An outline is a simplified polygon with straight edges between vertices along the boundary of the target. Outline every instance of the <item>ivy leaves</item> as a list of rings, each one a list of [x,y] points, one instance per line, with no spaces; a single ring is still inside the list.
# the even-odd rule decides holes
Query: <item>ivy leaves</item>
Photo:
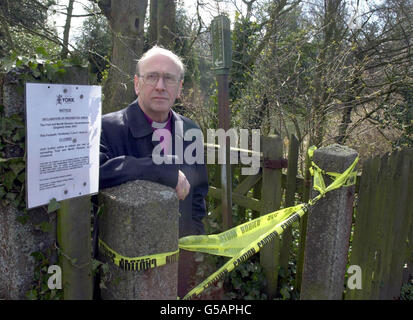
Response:
[[[264,273],[262,267],[259,263],[258,255],[253,257],[249,260],[237,266],[235,270],[228,275],[226,286],[227,286],[227,295],[232,299],[259,300],[264,300],[268,298],[263,292],[262,294],[262,289],[265,285],[266,281]]]
[[[51,199],[48,205],[47,212],[50,213],[51,213],[59,209],[60,207],[60,203],[54,198],[52,199]]]
[[[0,198],[2,205],[12,204],[18,208],[25,208],[24,196],[25,178],[25,161],[24,157],[8,157],[10,152],[19,154],[23,153],[25,141],[25,128],[22,119],[16,115],[9,117],[2,117],[0,123]]]
[[[19,79],[23,89],[24,82],[37,81],[57,83],[62,80],[67,71],[66,70],[68,67],[75,66],[87,67],[87,63],[81,58],[75,55],[67,60],[55,60],[49,55],[44,47],[37,47],[35,55],[29,57],[20,55],[15,52],[11,54],[11,55],[0,60],[1,71],[7,73],[12,71],[18,74]]]
[[[27,299],[32,300],[63,300],[63,291],[54,289],[53,290],[49,289],[47,284],[49,276],[48,271],[48,267],[51,265],[50,258],[52,255],[51,249],[48,249],[46,253],[38,252],[34,252],[30,254],[34,259],[36,264],[34,276],[33,280],[35,284],[32,289],[26,292]]]

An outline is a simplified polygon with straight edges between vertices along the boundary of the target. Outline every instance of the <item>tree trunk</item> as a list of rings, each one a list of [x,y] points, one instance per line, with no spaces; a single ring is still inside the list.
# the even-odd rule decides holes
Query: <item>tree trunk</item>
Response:
[[[324,38],[320,50],[314,81],[314,94],[312,100],[313,109],[312,116],[312,122],[311,135],[316,146],[322,146],[325,131],[326,121],[326,108],[331,99],[328,93],[330,77],[334,76],[333,67],[336,56],[336,45],[339,41],[339,20],[340,8],[342,0],[324,0],[323,34]]]
[[[157,0],[158,12],[158,33],[157,31],[158,37],[158,44],[168,49],[173,49],[174,40],[176,36],[175,31],[175,19],[176,5],[174,0]]]
[[[150,15],[149,36],[149,43],[150,47],[151,47],[156,44],[157,44],[158,40],[158,0],[150,0]]]
[[[69,51],[68,49],[69,41],[69,36],[71,24],[71,21],[73,9],[74,0],[69,0],[67,11],[66,21],[64,29],[63,38],[63,45],[61,53],[61,59],[66,59],[68,55]]]
[[[113,42],[111,64],[108,76],[103,89],[104,96],[103,105],[103,114],[119,110],[123,108],[135,98],[133,79],[136,67],[136,60],[139,59],[143,52],[144,38],[144,23],[148,0],[118,0],[114,1],[108,0],[99,1],[99,6],[108,19],[113,35]]]

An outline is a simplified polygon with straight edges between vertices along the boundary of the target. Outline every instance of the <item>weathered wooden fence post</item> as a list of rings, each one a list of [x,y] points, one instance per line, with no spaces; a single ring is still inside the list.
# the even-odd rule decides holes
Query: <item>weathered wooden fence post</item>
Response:
[[[307,228],[308,214],[306,214],[300,218],[299,241],[299,245],[297,258],[296,273],[296,286],[300,291],[302,281],[302,277],[304,261],[304,257],[306,237]],[[310,197],[311,185],[311,175],[309,171],[311,164],[310,159],[307,152],[305,154],[305,163],[303,176],[304,176],[303,182],[302,193],[302,197],[301,201],[304,203],[308,203]]]
[[[62,269],[62,286],[64,294],[63,296],[65,300],[91,300],[93,296],[91,253],[91,200],[89,196],[79,198],[61,201],[58,212],[57,227],[57,240],[59,247],[59,264]]]
[[[286,184],[285,203],[285,207],[295,206],[296,179],[297,174],[298,154],[299,143],[297,139],[294,135],[291,135],[289,142],[288,161],[287,177]],[[290,255],[290,251],[292,243],[292,228],[290,227],[283,232],[282,237],[282,245],[280,253],[280,265],[287,274],[288,270],[288,264]]]
[[[279,169],[266,168],[265,163],[264,165],[262,177],[261,215],[265,215],[280,208],[281,202],[282,190],[281,186],[282,172],[281,168]],[[280,243],[280,239],[275,239],[261,249],[260,262],[264,269],[267,281],[267,293],[270,298],[272,298],[276,295],[278,278],[279,257]],[[272,161],[282,159],[282,139],[277,135],[271,135],[267,137],[262,137],[262,148],[264,164],[266,160]]]
[[[147,181],[132,181],[116,187],[102,190],[99,195],[99,205],[103,205],[103,213],[99,218],[99,236],[109,247],[120,255],[131,258],[176,251],[178,250],[179,225],[179,210],[177,196],[173,189],[162,185]],[[99,259],[108,262],[109,270],[108,274],[102,274],[102,278],[105,289],[101,293],[103,299],[126,300],[160,300],[167,299],[176,300],[177,296],[178,274],[178,261],[173,261],[166,265],[142,271],[125,270],[115,265],[99,250]]]
[[[84,196],[79,198],[60,201],[60,206],[57,217],[57,237],[59,248],[59,263],[62,268],[62,284],[65,300],[90,300],[93,298],[91,241],[91,196]],[[65,84],[75,84],[84,85],[88,84],[89,78],[88,69],[72,67],[66,70],[67,72],[64,81]]]
[[[347,261],[352,218],[355,186],[341,188],[328,193],[313,206],[309,213],[308,219],[306,239],[304,263],[300,296],[301,300],[312,299],[324,299],[333,300],[342,299],[344,284],[345,269]],[[342,173],[351,165],[357,156],[357,152],[347,147],[335,144],[331,146],[321,148],[315,151],[313,160],[319,167],[327,172],[333,172]],[[331,183],[331,179],[324,176],[326,186]],[[318,193],[313,191],[312,198]]]
[[[241,207],[243,206],[238,205],[238,210],[239,220],[237,221],[242,221],[242,222],[246,221],[246,207]],[[237,166],[236,168],[239,176],[239,184],[241,184],[247,177],[246,175],[242,175],[242,170],[241,166]],[[234,187],[233,185],[233,189],[234,191]],[[234,174],[233,175],[234,177]]]
[[[399,298],[403,280],[403,269],[405,264],[412,269],[413,261],[413,161],[413,149],[406,149],[367,160],[363,165],[363,171],[359,191],[352,248],[350,259],[350,265],[358,265],[361,270],[360,286],[356,288],[347,287],[344,299],[353,300],[390,300]]]

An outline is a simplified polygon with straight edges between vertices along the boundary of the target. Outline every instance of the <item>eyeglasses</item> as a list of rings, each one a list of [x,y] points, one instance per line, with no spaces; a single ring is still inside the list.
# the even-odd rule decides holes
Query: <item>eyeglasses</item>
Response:
[[[143,75],[139,75],[139,77],[143,78],[144,83],[152,86],[157,84],[161,76],[164,81],[164,83],[168,86],[175,86],[179,83],[180,79],[181,78],[172,74],[166,73],[151,72]]]

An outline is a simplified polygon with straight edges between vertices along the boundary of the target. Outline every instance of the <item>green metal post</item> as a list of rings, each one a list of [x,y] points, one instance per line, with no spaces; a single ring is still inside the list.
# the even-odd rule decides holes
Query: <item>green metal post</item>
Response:
[[[211,29],[213,46],[213,60],[214,68],[218,85],[218,109],[219,127],[227,131],[230,127],[229,93],[228,78],[230,68],[232,64],[232,48],[230,26],[230,22],[227,17],[222,15],[214,18],[211,25]],[[222,199],[222,207],[223,211],[222,215],[223,229],[226,230],[232,227],[232,199],[231,195],[232,189],[232,174],[230,162],[230,144],[228,136],[225,145],[225,150],[226,158],[225,164],[222,164],[221,171]]]

